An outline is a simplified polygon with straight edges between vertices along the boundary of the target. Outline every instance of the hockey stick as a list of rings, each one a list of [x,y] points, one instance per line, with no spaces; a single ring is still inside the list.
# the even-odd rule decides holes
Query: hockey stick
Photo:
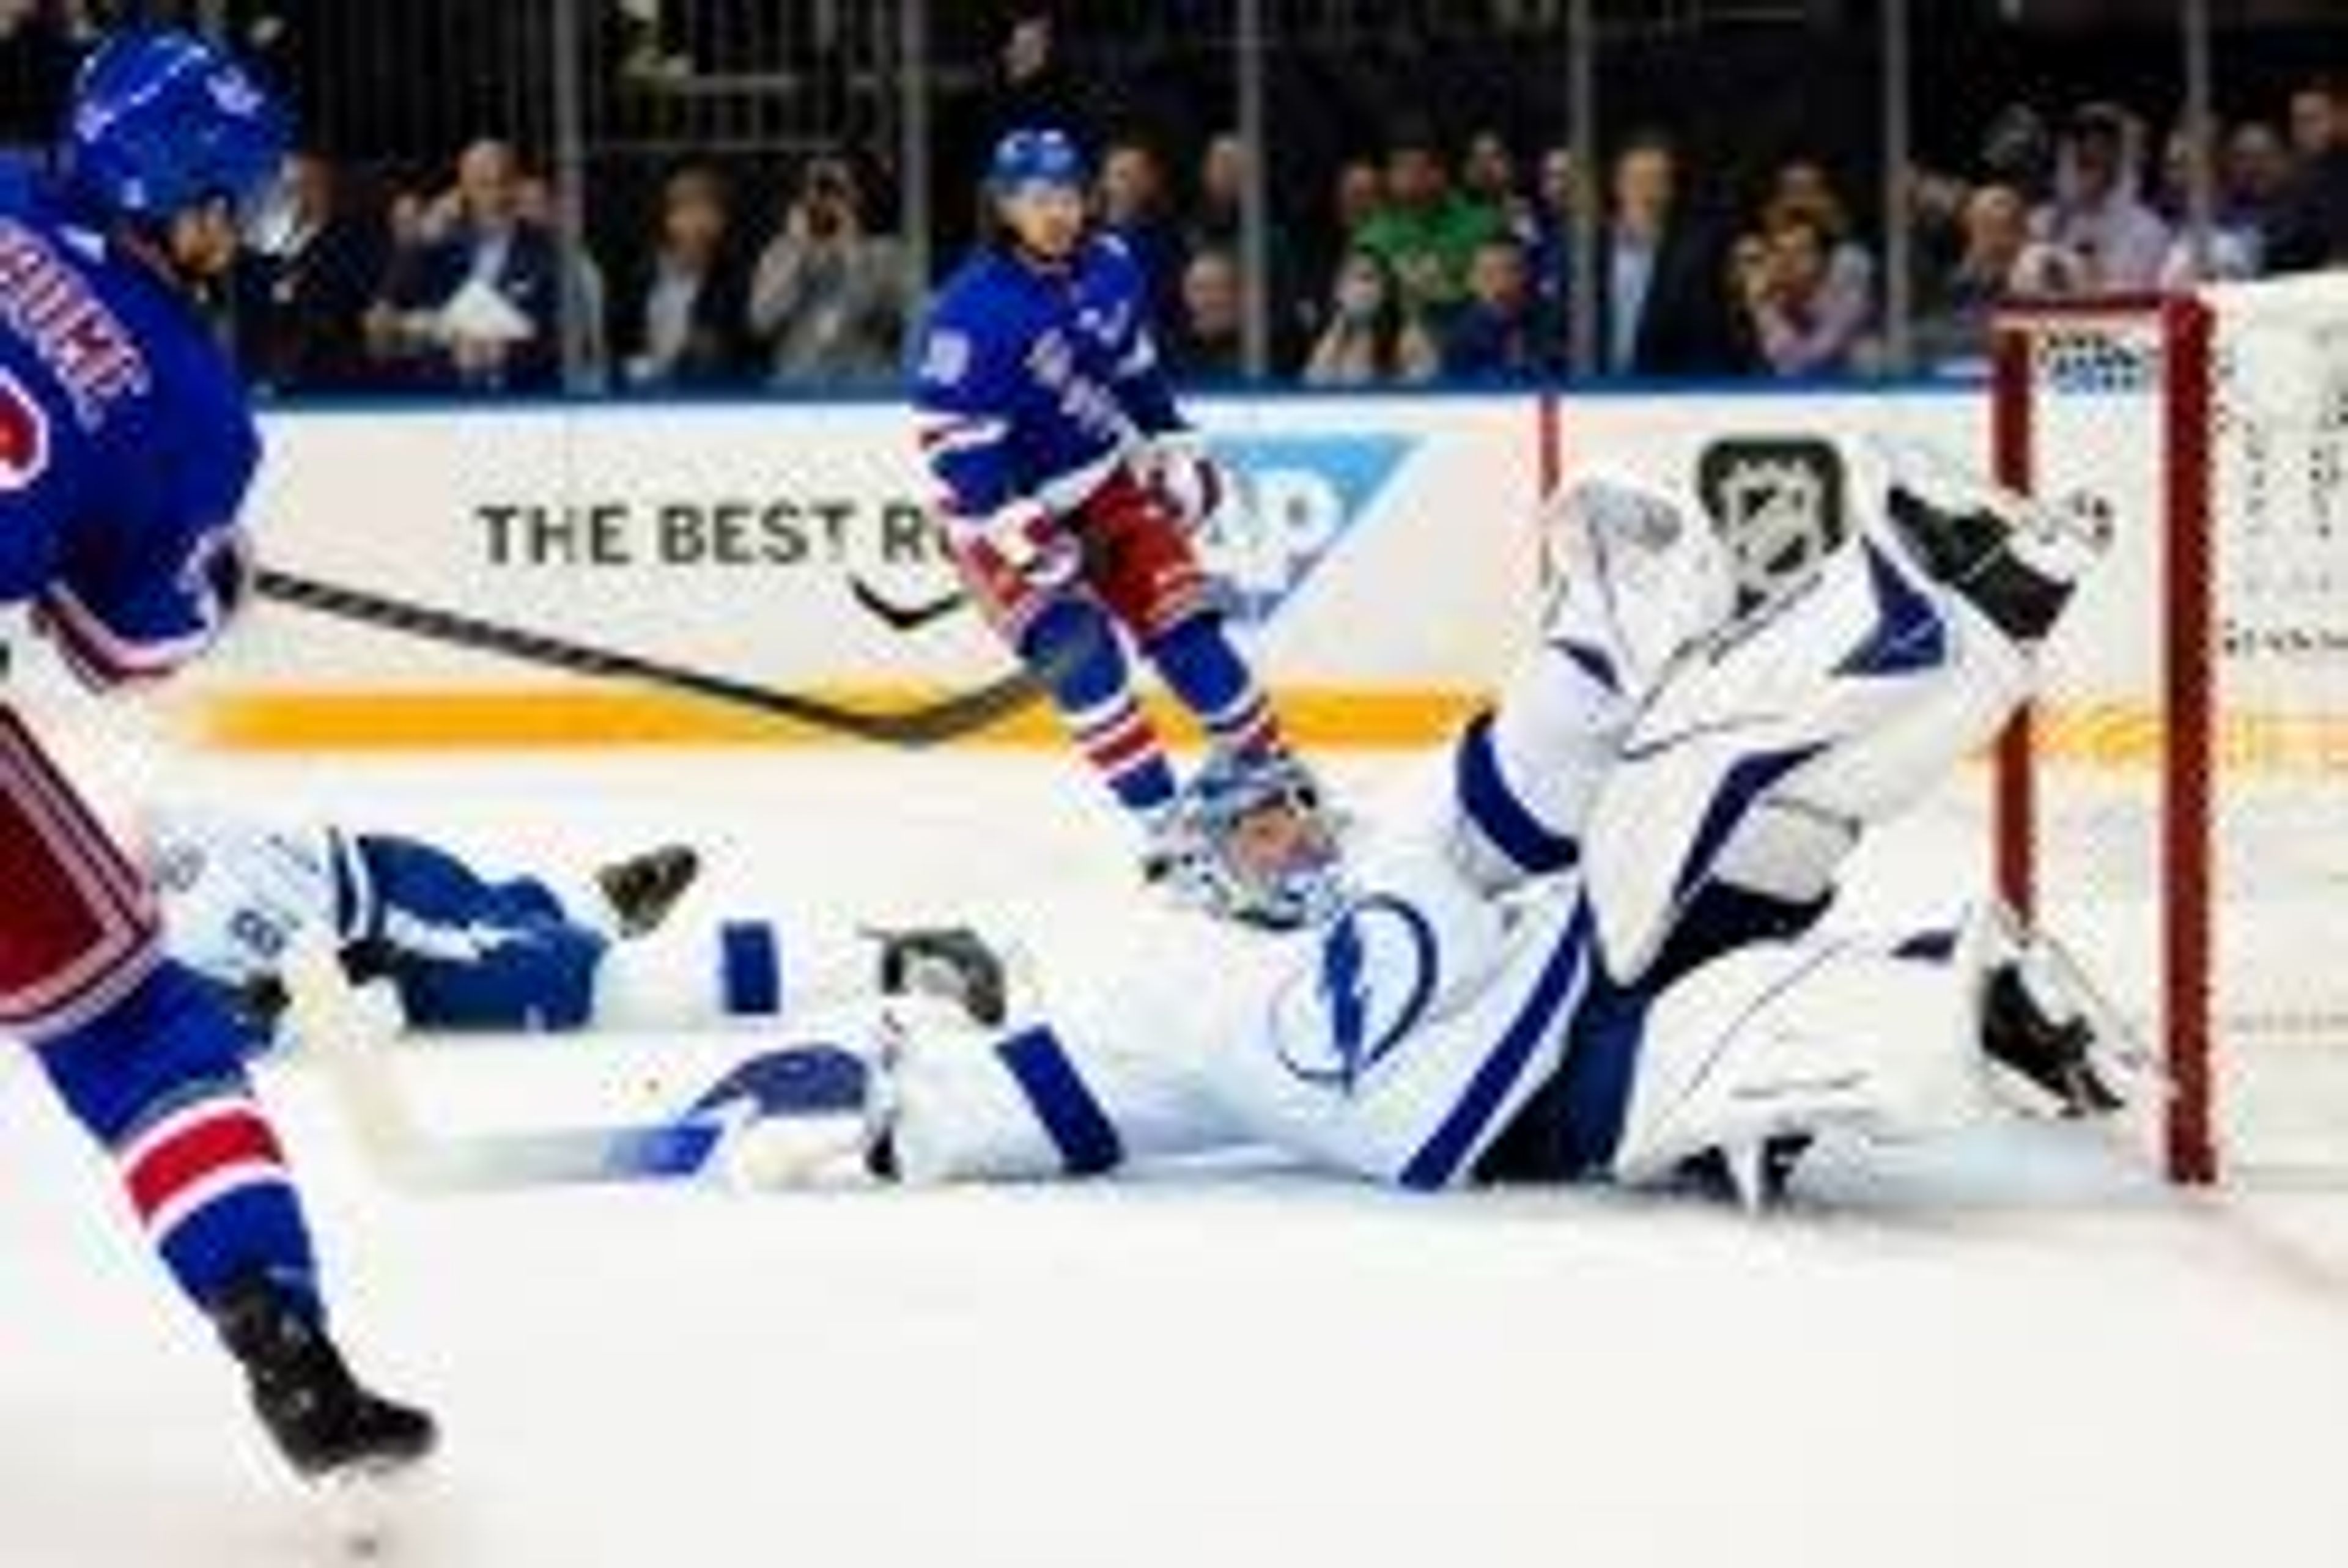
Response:
[[[596,678],[631,681],[767,714],[835,734],[882,744],[921,749],[975,733],[1037,702],[1084,648],[1073,644],[1044,670],[1020,670],[976,688],[922,705],[890,712],[874,712],[600,647],[264,567],[256,575],[256,591],[278,602],[332,617]]]
[[[420,1193],[490,1192],[547,1186],[697,1179],[725,1137],[726,1125],[713,1116],[690,1114],[654,1123],[573,1126],[511,1132],[431,1132],[419,1122],[396,1080],[391,1017],[352,987],[334,953],[306,948],[288,958],[284,973],[289,1002],[285,1026],[303,1042],[306,1057],[317,1066],[366,1166],[390,1185]]]

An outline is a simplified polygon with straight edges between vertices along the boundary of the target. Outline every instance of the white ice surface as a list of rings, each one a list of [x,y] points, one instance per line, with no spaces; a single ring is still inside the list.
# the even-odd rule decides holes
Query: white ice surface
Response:
[[[2173,1200],[2075,1141],[1998,1141],[1838,1182],[1848,1201],[1759,1222],[1594,1194],[1411,1200],[1288,1178],[1037,1190],[754,1198],[677,1188],[423,1199],[382,1191],[303,1071],[272,1077],[312,1194],[347,1342],[371,1374],[438,1407],[450,1443],[390,1561],[503,1568],[800,1564],[1220,1568],[1230,1563],[1635,1566],[2348,1564],[2348,1201],[2335,1192]],[[1119,897],[1124,845],[1062,761],[950,753],[917,758],[816,753],[201,764],[172,784],[447,834],[495,858],[556,861],[682,835],[711,848],[717,894],[789,908],[920,912],[942,903]],[[332,1560],[314,1517],[247,1428],[224,1364],[152,1276],[107,1183],[21,1061],[0,1064],[0,1568],[254,1568]],[[1878,891],[1968,881],[1975,842],[1956,809],[1878,855]]]

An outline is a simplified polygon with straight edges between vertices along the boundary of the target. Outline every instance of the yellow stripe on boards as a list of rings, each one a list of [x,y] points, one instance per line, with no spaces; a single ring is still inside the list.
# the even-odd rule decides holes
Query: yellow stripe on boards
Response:
[[[195,709],[195,733],[208,744],[228,750],[268,752],[370,751],[641,746],[786,745],[839,742],[819,729],[712,702],[613,688],[247,692],[210,695]],[[1432,743],[1452,733],[1483,701],[1481,694],[1435,690],[1359,692],[1307,689],[1274,692],[1274,702],[1291,736],[1303,746],[1410,746]],[[1039,703],[957,743],[1020,746],[1061,746],[1069,743],[1052,709]],[[825,701],[876,712],[914,706],[937,695],[908,689],[839,688],[819,692]],[[1171,738],[1188,741],[1196,729],[1169,699],[1154,693],[1146,705]]]
[[[763,746],[835,743],[839,739],[810,727],[705,702],[616,687],[505,689],[287,690],[213,694],[195,707],[195,729],[203,743],[227,750],[278,753],[642,746]],[[1441,741],[1488,700],[1484,694],[1436,689],[1369,691],[1307,688],[1275,690],[1273,702],[1290,734],[1303,747],[1409,747]],[[2348,777],[2348,714],[2245,712],[2219,725],[2219,766],[2224,771],[2296,777]],[[2119,773],[2149,772],[2158,761],[2163,731],[2153,711],[2139,703],[2042,705],[2034,711],[2040,757],[2048,763]],[[1052,748],[1067,743],[1055,713],[1041,703],[956,743]],[[914,706],[937,695],[914,688],[840,688],[820,692],[824,700],[874,711]],[[1179,742],[1194,738],[1196,727],[1161,693],[1146,702],[1153,719]]]

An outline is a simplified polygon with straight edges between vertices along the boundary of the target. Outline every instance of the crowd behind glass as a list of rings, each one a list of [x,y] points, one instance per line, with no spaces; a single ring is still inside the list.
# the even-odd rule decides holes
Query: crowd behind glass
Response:
[[[2198,126],[2125,97],[2050,88],[1977,112],[1954,157],[1921,156],[1892,182],[1833,145],[1786,145],[1730,178],[1706,164],[1684,124],[1609,128],[1601,168],[1582,169],[1563,140],[1477,114],[1477,82],[1427,82],[1422,102],[1382,105],[1375,141],[1282,158],[1262,245],[1250,246],[1242,220],[1253,159],[1227,107],[1143,121],[1118,112],[1119,87],[1068,64],[1068,25],[1032,9],[1000,35],[982,100],[942,126],[934,243],[912,247],[899,231],[906,204],[889,150],[850,139],[776,159],[669,157],[614,191],[576,191],[585,242],[560,243],[561,199],[540,151],[489,131],[428,169],[307,151],[294,159],[272,254],[250,257],[223,313],[253,379],[283,393],[690,389],[888,384],[932,278],[984,231],[967,168],[995,129],[1037,118],[1066,121],[1091,144],[1098,220],[1127,241],[1150,280],[1162,349],[1185,379],[1214,383],[1247,374],[1250,312],[1264,310],[1272,378],[1323,386],[1525,381],[1563,369],[1576,294],[1589,292],[1597,369],[1612,375],[1825,378],[1946,370],[1978,363],[1988,315],[2007,299],[2148,291],[2348,263],[2348,77],[2316,62],[2265,97]],[[1886,231],[1905,225],[1904,363],[1888,356]],[[2209,228],[2187,223],[2197,138],[2214,174]],[[54,8],[0,0],[0,44]],[[1595,226],[1589,276],[1575,275],[1574,217],[1587,202]]]

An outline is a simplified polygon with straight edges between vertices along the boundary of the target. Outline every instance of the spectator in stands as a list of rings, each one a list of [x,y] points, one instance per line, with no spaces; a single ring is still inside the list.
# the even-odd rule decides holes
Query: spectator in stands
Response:
[[[2292,156],[2281,135],[2270,123],[2250,120],[2237,127],[2228,140],[2220,180],[2219,223],[2260,234],[2271,224],[2288,199],[2294,173]]]
[[[2054,197],[2033,216],[2035,237],[2070,254],[2085,292],[2095,293],[2145,292],[2157,286],[2171,240],[2168,228],[2140,197],[2141,129],[2124,111],[2109,104],[2091,104],[2073,117],[2060,148]]]
[[[1814,159],[1797,157],[1782,164],[1774,177],[1771,199],[1764,211],[1761,237],[1771,245],[1778,231],[1792,223],[1807,222],[1830,241],[1827,274],[1818,286],[1818,307],[1828,318],[1872,321],[1877,286],[1877,266],[1874,253],[1859,239],[1848,208],[1825,166]]]
[[[369,315],[369,339],[378,354],[403,365],[418,384],[448,390],[549,390],[560,382],[559,264],[552,234],[520,215],[520,168],[511,146],[486,138],[467,148],[458,160],[457,187],[419,215],[411,243],[396,253],[382,298]]]
[[[2156,211],[2169,227],[2170,241],[2157,281],[2162,290],[2186,289],[2200,282],[2240,280],[2258,276],[2263,241],[2263,219],[2245,218],[2233,201],[2228,167],[2219,159],[2219,126],[2211,122],[2198,138],[2190,127],[2180,125],[2171,130],[2166,144]],[[2213,185],[2210,230],[2205,243],[2194,228],[2194,186],[2196,156],[2208,159]]]
[[[1498,129],[1487,128],[1475,132],[1468,141],[1461,163],[1461,182],[1467,200],[1488,211],[1498,227],[1529,247],[1537,239],[1538,226],[1533,203],[1519,188],[1515,155],[1507,138]]]
[[[1756,253],[1739,256],[1738,284],[1763,363],[1773,374],[1787,378],[1844,374],[1860,369],[1873,320],[1873,303],[1869,288],[1835,276],[1833,260],[1838,241],[1821,220],[1797,203],[1779,203]]]
[[[1731,374],[1744,369],[1750,360],[1730,311],[1727,273],[1719,244],[1681,210],[1676,153],[1667,138],[1647,132],[1630,140],[1614,163],[1610,219],[1602,230],[1597,279],[1601,353],[1606,371],[1648,375]]]
[[[1019,128],[1057,127],[1084,141],[1091,128],[1086,93],[1076,76],[1064,64],[1052,5],[1023,0],[1014,5],[996,56],[991,115],[977,147],[991,147],[1004,134]]]
[[[1200,161],[1196,198],[1189,213],[1187,237],[1194,250],[1222,246],[1235,246],[1241,234],[1249,161],[1244,143],[1236,132],[1224,130],[1209,138]]]
[[[1316,341],[1320,328],[1326,324],[1326,313],[1338,273],[1355,246],[1361,230],[1384,204],[1384,180],[1380,164],[1369,159],[1351,158],[1339,164],[1329,184],[1326,208],[1295,233],[1301,278],[1310,280],[1296,302],[1295,312],[1309,342]]]
[[[1775,171],[1766,207],[1816,215],[1832,211],[1839,216],[1844,205],[1824,165],[1812,158],[1797,157],[1784,160]]]
[[[2348,104],[2343,104],[2341,86],[2322,79],[2308,82],[2293,91],[2289,100],[2288,118],[2292,155],[2302,162],[2320,159],[2348,139]]]
[[[1313,347],[1303,374],[1306,383],[1316,385],[1354,386],[1423,382],[1434,377],[1441,364],[1433,341],[1408,305],[1385,261],[1375,252],[1365,249],[1354,251],[1340,268],[1326,325]]]
[[[1574,213],[1581,198],[1580,182],[1570,148],[1554,145],[1542,153],[1533,203],[1534,235],[1528,254],[1536,297],[1552,322],[1564,322],[1569,304]]]
[[[687,165],[674,170],[664,183],[654,248],[613,329],[626,384],[640,387],[708,387],[734,383],[746,375],[749,361],[747,278],[735,246],[729,193],[719,172],[704,165]]]
[[[1175,220],[1163,167],[1155,150],[1140,140],[1126,139],[1112,143],[1103,155],[1099,178],[1099,202],[1103,224],[1126,242],[1146,278],[1155,321],[1162,325],[1180,321],[1182,283],[1186,257],[1180,229]]]
[[[1385,171],[1383,203],[1356,231],[1354,244],[1384,259],[1401,287],[1406,305],[1437,323],[1465,299],[1469,268],[1478,246],[1503,230],[1499,214],[1454,190],[1447,168],[1428,127],[1406,123],[1390,142]]]
[[[765,348],[774,380],[877,378],[895,374],[914,283],[902,248],[894,239],[867,232],[865,198],[851,164],[829,156],[808,161],[778,232],[758,261],[751,288],[748,323],[754,338]]]
[[[363,323],[384,264],[380,241],[345,210],[339,200],[335,169],[323,155],[304,151],[287,159],[283,210],[273,215],[269,243],[242,251],[231,282],[237,356],[247,378],[258,389],[277,392],[346,391],[364,384],[369,373]]]
[[[1246,371],[1244,343],[1246,298],[1241,269],[1234,253],[1223,249],[1204,249],[1194,252],[1185,269],[1181,285],[1182,312],[1166,340],[1169,362],[1177,376],[1193,380],[1229,380],[1241,376]]]
[[[2348,265],[2348,82],[2333,82],[2303,87],[2291,101],[2292,141],[2300,156],[2297,171],[2266,236],[2266,261],[2270,272],[2285,272]]]
[[[1235,133],[1225,131],[1210,138],[1200,161],[1197,196],[1184,237],[1187,250],[1193,259],[1211,250],[1244,256],[1243,204],[1249,169],[1246,146]],[[1295,265],[1287,228],[1275,210],[1267,210],[1265,242],[1271,356],[1275,364],[1291,364],[1303,324],[1298,307]]]
[[[1478,246],[1471,266],[1469,300],[1448,324],[1444,342],[1443,369],[1447,377],[1458,381],[1510,382],[1533,378],[1549,367],[1553,354],[1547,317],[1534,291],[1525,246],[1514,235],[1500,232]]]
[[[1337,231],[1349,251],[1365,225],[1380,210],[1385,201],[1385,179],[1377,162],[1365,159],[1349,159],[1339,168],[1333,188],[1333,209]]]
[[[1979,161],[1985,180],[2004,185],[2022,194],[2033,207],[2052,196],[2056,176],[2056,151],[2054,137],[2044,117],[2033,106],[2019,102],[2008,104],[1994,116],[1982,137]]]
[[[1914,329],[1914,347],[1918,364],[1941,370],[1978,363],[1985,354],[1990,319],[2000,304],[2012,295],[2024,258],[2030,246],[2028,207],[2021,192],[2012,186],[1992,183],[1976,187],[1962,203],[1961,223],[1964,251],[1953,268],[1927,296]]]
[[[563,244],[571,291],[564,308],[577,312],[575,390],[600,391],[610,385],[610,339],[607,322],[611,294],[602,265],[582,235],[575,246]],[[525,171],[520,182],[517,206],[521,220],[556,235],[561,244],[563,220],[560,214],[561,200],[553,179],[542,174]]]

